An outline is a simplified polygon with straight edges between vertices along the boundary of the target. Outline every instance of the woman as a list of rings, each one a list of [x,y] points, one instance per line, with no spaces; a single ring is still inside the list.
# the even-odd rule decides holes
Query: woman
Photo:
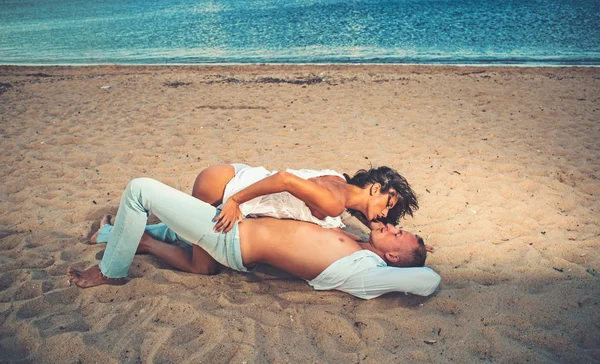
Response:
[[[399,174],[388,166],[359,171],[352,177],[329,170],[318,171],[308,170],[289,170],[277,172],[271,172],[261,167],[251,167],[241,164],[226,164],[208,167],[198,175],[194,184],[192,195],[214,206],[218,206],[224,203],[220,214],[215,217],[215,230],[227,233],[245,216],[266,216],[307,221],[329,228],[343,228],[340,216],[346,208],[366,224],[376,221],[396,225],[401,217],[418,209],[417,200],[407,181]],[[176,268],[187,272],[208,274],[217,272],[218,264],[198,246],[192,244],[192,257],[183,249],[160,241],[173,242],[179,238],[163,224],[149,225],[140,244],[138,252],[150,253]],[[92,243],[108,241],[108,235],[112,229],[106,216],[101,223],[101,229],[90,239]]]

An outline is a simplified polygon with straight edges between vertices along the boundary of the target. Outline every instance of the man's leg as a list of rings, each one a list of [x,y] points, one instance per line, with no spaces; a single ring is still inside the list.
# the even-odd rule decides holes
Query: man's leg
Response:
[[[153,213],[181,237],[195,243],[200,241],[205,234],[213,232],[214,224],[212,220],[216,212],[215,208],[193,197],[157,181],[146,178],[139,178],[131,181],[124,192],[106,250],[99,269],[92,267],[88,271],[80,272],[69,267],[67,276],[80,287],[88,287],[100,284],[113,284],[110,279],[126,277],[144,231],[149,211]],[[89,273],[95,275],[90,278]]]
[[[162,242],[172,243],[181,239],[166,224],[146,225],[145,232],[153,239],[147,239],[140,243],[139,253],[149,253],[171,265],[175,268],[187,272],[205,274],[214,274],[218,271],[220,264],[203,249],[192,244],[192,257],[186,251],[178,247],[166,244],[158,244]],[[221,203],[226,184],[235,176],[234,166],[227,164],[222,164],[209,167],[200,172],[195,181],[192,192],[193,196],[216,207]],[[105,216],[100,223],[100,228],[90,239],[91,244],[107,242],[109,234],[112,229],[109,216]]]
[[[111,215],[106,215],[101,219],[99,228],[90,238],[90,244],[105,243],[108,241],[108,236],[112,228],[111,221]]]
[[[208,167],[199,173],[194,183],[191,195],[197,198],[216,207],[221,204],[226,185],[235,175],[235,170],[233,166],[229,164],[221,164]],[[145,231],[152,237],[157,240],[164,242],[175,242],[179,238],[163,223],[158,224],[147,225]],[[112,227],[110,224],[110,216],[106,215],[101,221],[99,230],[90,237],[90,244],[106,243]]]
[[[170,265],[174,268],[182,271],[190,273],[210,275],[218,273],[220,264],[203,249],[197,245],[192,244],[192,254],[190,255],[188,251],[180,247],[163,242],[155,239],[148,234],[144,233],[137,251],[139,253],[148,253],[157,257],[162,261]]]
[[[156,224],[146,225],[145,232],[153,238],[159,241],[170,243],[174,243],[180,239],[170,228],[163,223]],[[106,243],[108,242],[108,238],[113,227],[110,223],[110,215],[105,215],[100,223],[100,227],[90,238],[90,245]]]
[[[220,264],[203,249],[196,245],[182,239],[164,223],[147,225],[136,252],[136,254],[151,254],[176,269],[186,272],[198,274],[216,274],[219,270]],[[97,239],[108,240],[108,235],[113,228],[106,216],[103,218],[102,228],[90,238],[90,243],[95,243]],[[173,244],[179,242],[183,242],[192,246],[192,253],[185,249]],[[101,230],[104,237],[98,237]]]

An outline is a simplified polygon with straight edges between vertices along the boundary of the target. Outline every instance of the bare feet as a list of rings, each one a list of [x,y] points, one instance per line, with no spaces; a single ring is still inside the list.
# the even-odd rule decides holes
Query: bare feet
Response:
[[[98,265],[95,265],[83,271],[80,271],[70,267],[67,268],[66,274],[69,280],[69,284],[73,283],[82,288],[87,288],[105,284],[110,285],[123,285],[128,281],[124,278],[107,278],[103,276]]]
[[[111,216],[109,215],[105,215],[100,222],[100,224],[99,228],[90,238],[90,245],[96,244],[97,242],[98,234],[100,230],[103,226],[107,224],[111,224]]]

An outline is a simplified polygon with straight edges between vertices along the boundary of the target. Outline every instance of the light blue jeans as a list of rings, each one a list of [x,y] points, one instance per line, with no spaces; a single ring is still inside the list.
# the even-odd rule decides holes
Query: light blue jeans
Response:
[[[131,181],[123,194],[113,227],[109,234],[107,246],[100,267],[102,274],[108,278],[119,278],[126,277],[145,229],[149,213],[156,215],[175,234],[188,242],[198,245],[207,251],[215,260],[226,266],[239,271],[248,271],[243,265],[236,222],[233,229],[227,234],[215,233],[213,229],[214,225],[212,220],[216,214],[216,208],[185,193],[150,178],[139,178]]]
[[[179,236],[163,223],[158,223],[160,224],[148,225],[145,228],[145,232],[155,239],[163,242],[170,243],[174,243],[178,241],[182,241],[186,243],[192,244]],[[107,243],[109,235],[113,228],[112,225],[107,224],[100,227],[99,231],[97,236],[96,243]],[[248,168],[252,168],[247,165],[238,163],[232,163],[231,165],[234,169],[236,175],[242,170]]]
[[[146,225],[145,232],[153,238],[160,241],[172,244],[178,242],[183,242],[191,245],[191,243],[179,236],[173,231],[164,223],[157,223],[159,224]],[[107,243],[109,235],[113,228],[113,226],[109,224],[104,224],[106,225],[101,226],[99,230],[97,235],[96,244]]]

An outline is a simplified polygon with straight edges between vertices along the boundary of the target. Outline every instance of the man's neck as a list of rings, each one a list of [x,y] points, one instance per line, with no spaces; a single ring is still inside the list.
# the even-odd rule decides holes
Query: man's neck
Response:
[[[372,245],[370,242],[366,242],[362,243],[359,243],[360,247],[364,250],[368,250],[379,256],[383,259],[384,258],[382,254],[374,247]]]

